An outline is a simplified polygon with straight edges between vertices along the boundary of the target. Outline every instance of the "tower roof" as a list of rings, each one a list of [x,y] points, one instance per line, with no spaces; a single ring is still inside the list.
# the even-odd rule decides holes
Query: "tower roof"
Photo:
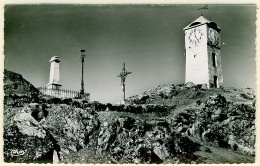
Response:
[[[183,29],[184,30],[185,30],[195,27],[205,24],[207,24],[211,25],[211,27],[215,28],[215,29],[220,31],[222,29],[220,28],[219,28],[215,22],[211,21],[210,21],[204,17],[202,16],[201,16],[198,18]]]

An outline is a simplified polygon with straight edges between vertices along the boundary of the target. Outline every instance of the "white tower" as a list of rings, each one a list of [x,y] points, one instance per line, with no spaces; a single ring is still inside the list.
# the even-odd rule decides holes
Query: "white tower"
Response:
[[[58,56],[53,56],[50,60],[49,62],[51,63],[50,70],[50,74],[49,83],[45,86],[49,89],[58,90],[62,85],[60,83],[59,67],[59,64],[60,60]]]
[[[220,29],[216,23],[208,20],[202,16],[201,16],[183,29],[185,32],[185,38],[186,60],[186,69],[185,82],[192,82],[195,84],[205,84],[209,87],[214,87],[218,88],[218,87],[223,85],[223,79],[221,63],[220,44]]]

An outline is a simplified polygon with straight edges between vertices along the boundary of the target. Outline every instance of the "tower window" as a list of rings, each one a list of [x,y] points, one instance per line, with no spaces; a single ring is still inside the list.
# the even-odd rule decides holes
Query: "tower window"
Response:
[[[218,86],[218,77],[216,76],[214,76],[213,80],[214,78],[213,82],[214,80],[214,86],[213,84],[214,88],[217,88]]]
[[[217,66],[216,59],[216,53],[213,52],[212,55],[212,61],[213,67],[216,67]]]

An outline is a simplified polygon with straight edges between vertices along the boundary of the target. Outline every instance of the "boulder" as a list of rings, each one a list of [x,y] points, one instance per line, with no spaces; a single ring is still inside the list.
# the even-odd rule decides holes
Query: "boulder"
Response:
[[[4,126],[4,160],[7,162],[33,162],[35,163],[40,162],[53,163],[53,150],[55,149],[51,135],[42,127],[40,123],[35,120],[29,113],[23,112],[18,112],[13,118],[14,122],[10,125]]]
[[[40,124],[28,113],[21,112],[23,113],[18,113],[14,118],[14,122],[21,133],[25,134],[29,136],[33,136],[41,138],[44,138],[46,136],[46,132]]]
[[[185,84],[185,88],[186,87],[190,88],[195,86],[196,85],[192,82],[188,82]]]
[[[97,149],[97,153],[101,154],[103,152],[108,151],[111,146],[111,144],[115,141],[116,137],[116,133],[113,129],[112,127],[107,127],[109,128],[101,128],[101,130],[98,136],[97,145],[98,145]]]
[[[209,88],[208,87],[206,84],[202,84],[200,88],[204,90]]]
[[[168,153],[167,149],[164,144],[161,144],[157,142],[153,144],[153,150],[154,154],[155,154],[162,160],[164,160],[170,156],[169,151]]]
[[[90,140],[93,136],[99,126],[99,121],[96,116],[89,113],[88,110],[84,110],[80,108],[76,108],[68,105],[61,106],[53,106],[47,109],[49,113],[46,119],[45,125],[46,125],[48,130],[53,136],[53,138],[57,141],[57,145],[61,148],[59,153],[61,161],[62,160],[68,157],[71,153],[75,153],[81,149],[86,147],[86,143],[92,145],[94,140]]]
[[[145,96],[141,96],[139,100],[139,103],[137,104],[146,104],[146,103],[149,98],[149,96],[147,95],[143,95]]]

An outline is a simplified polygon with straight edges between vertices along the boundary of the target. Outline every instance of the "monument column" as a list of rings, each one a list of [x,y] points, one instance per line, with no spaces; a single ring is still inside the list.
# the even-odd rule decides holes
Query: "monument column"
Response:
[[[60,84],[59,66],[60,58],[57,56],[53,56],[50,60],[49,62],[51,63],[50,70],[50,74],[49,83],[45,86],[49,89],[53,89],[56,90],[61,89],[59,88],[63,85]]]

